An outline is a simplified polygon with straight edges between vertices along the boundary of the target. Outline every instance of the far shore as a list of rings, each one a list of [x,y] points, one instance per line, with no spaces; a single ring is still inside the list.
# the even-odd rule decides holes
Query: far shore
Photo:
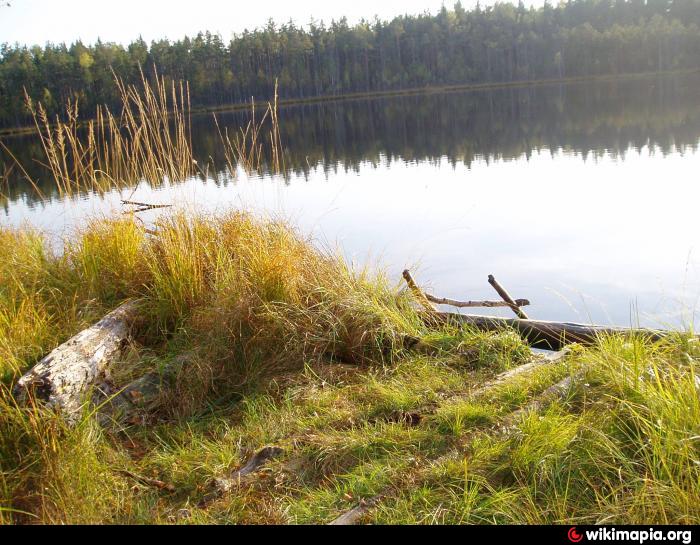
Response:
[[[325,95],[302,98],[278,99],[278,105],[282,107],[306,104],[381,98],[399,96],[409,96],[468,91],[492,90],[515,87],[538,86],[556,84],[568,84],[592,81],[611,81],[674,75],[686,75],[700,73],[700,68],[694,69],[598,75],[534,80],[520,80],[508,82],[489,82],[406,88],[381,91],[362,92],[331,95]],[[221,113],[245,110],[251,108],[251,103],[236,103],[217,106],[193,107],[191,111],[192,115],[203,115],[213,113]],[[0,137],[26,136],[34,133],[36,129],[32,124],[25,126],[0,128]],[[88,119],[82,123],[89,123]]]

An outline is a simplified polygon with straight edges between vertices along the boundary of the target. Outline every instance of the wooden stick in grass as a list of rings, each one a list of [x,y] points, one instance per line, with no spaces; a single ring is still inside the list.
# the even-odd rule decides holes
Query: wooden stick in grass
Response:
[[[513,311],[520,319],[529,319],[526,313],[522,311],[516,302],[512,298],[508,293],[498,282],[493,275],[489,275],[488,281],[497,292]]]
[[[438,308],[430,302],[425,294],[416,283],[411,275],[409,270],[405,270],[403,273],[403,277],[411,290],[425,309],[431,312],[437,312]]]
[[[508,307],[511,305],[504,301],[462,301],[445,298],[440,298],[425,292],[425,297],[432,303],[453,306],[459,308],[469,308],[484,307],[488,308],[501,307]],[[513,302],[519,307],[528,306],[530,305],[530,301],[526,299],[517,299]]]
[[[146,485],[154,487],[160,490],[164,490],[170,493],[175,492],[176,488],[172,484],[156,479],[147,477],[133,473],[127,470],[119,470],[119,473],[127,477]]]
[[[348,511],[345,512],[329,523],[327,525],[345,525],[343,526],[355,525],[381,500],[381,496],[376,496],[366,500],[362,500],[354,507]]]
[[[227,477],[220,477],[214,478],[211,484],[212,488],[211,492],[204,497],[199,504],[200,508],[205,507],[222,496],[228,494],[243,483],[245,478],[251,475],[257,471],[267,462],[283,455],[285,452],[283,448],[276,446],[268,446],[263,448],[253,455],[245,465]]]

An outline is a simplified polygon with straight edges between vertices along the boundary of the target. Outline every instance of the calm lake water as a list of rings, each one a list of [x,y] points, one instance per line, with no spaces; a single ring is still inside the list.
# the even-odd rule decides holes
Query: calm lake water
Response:
[[[401,270],[410,267],[418,281],[439,296],[467,299],[498,299],[486,279],[492,273],[515,297],[531,299],[530,317],[624,325],[690,326],[700,315],[700,234],[698,212],[700,201],[700,76],[680,76],[463,92],[441,93],[285,107],[280,112],[282,139],[287,151],[289,169],[284,175],[228,178],[222,174],[154,188],[142,183],[134,189],[64,200],[55,194],[43,201],[37,200],[26,185],[14,181],[0,211],[0,222],[16,226],[29,222],[58,239],[84,223],[86,216],[119,211],[121,197],[210,211],[245,208],[263,215],[286,218],[324,247],[339,248],[354,264],[380,266],[399,283]],[[193,136],[198,163],[224,166],[210,115],[194,119]],[[40,155],[34,138],[15,138],[5,140],[26,165]],[[235,126],[245,121],[242,113],[220,114],[220,124]],[[46,193],[52,195],[45,175],[37,173]],[[147,222],[154,221],[157,211],[140,215]],[[491,314],[508,315],[508,309],[486,311]]]

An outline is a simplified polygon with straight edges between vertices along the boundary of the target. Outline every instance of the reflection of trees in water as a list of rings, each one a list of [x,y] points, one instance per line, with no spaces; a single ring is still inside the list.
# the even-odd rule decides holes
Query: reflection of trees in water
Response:
[[[500,89],[488,91],[444,93],[302,105],[281,110],[282,141],[287,150],[287,163],[294,175],[306,175],[313,168],[357,170],[361,163],[379,165],[382,160],[435,161],[445,158],[452,163],[470,164],[478,157],[490,161],[527,157],[539,150],[563,150],[587,157],[607,153],[618,156],[651,144],[664,154],[689,147],[695,149],[700,138],[700,102],[697,95],[699,77],[654,78]],[[219,138],[208,115],[193,119],[194,151],[200,166],[213,161],[210,172],[224,168],[224,159]],[[31,138],[20,138],[10,142],[20,160],[31,166],[32,175],[39,180],[45,194],[55,196],[45,173],[41,174],[32,158],[42,157],[39,143]],[[235,127],[247,122],[244,112],[219,115],[220,124]],[[9,194],[10,201],[23,197],[33,199],[26,184],[13,182]]]

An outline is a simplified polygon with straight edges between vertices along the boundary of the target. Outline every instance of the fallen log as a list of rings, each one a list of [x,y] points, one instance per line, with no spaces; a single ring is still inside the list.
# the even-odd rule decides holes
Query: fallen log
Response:
[[[95,324],[79,333],[55,349],[38,363],[18,381],[14,389],[15,396],[21,401],[25,402],[30,398],[39,400],[63,414],[69,422],[76,420],[85,400],[85,394],[93,387],[106,379],[108,366],[120,356],[128,340],[131,325],[137,314],[137,301],[129,301],[108,314]]]
[[[516,429],[515,424],[520,417],[529,411],[538,412],[546,409],[549,405],[562,398],[569,392],[572,384],[582,376],[582,372],[576,373],[549,387],[539,396],[524,407],[516,410],[505,416],[499,427],[499,432],[505,435],[513,433]],[[333,520],[327,525],[355,525],[361,523],[366,516],[387,497],[391,496],[394,486],[390,484],[377,495],[368,499],[363,499],[356,505]],[[520,375],[546,363],[556,363],[568,355],[568,349],[555,354],[549,355],[515,369],[503,373],[483,387],[471,393],[470,397],[481,395],[492,389],[501,385],[515,376]],[[464,456],[464,446],[452,449],[438,458],[431,461],[431,465],[435,466]]]
[[[501,425],[501,429],[507,429],[514,425],[522,416],[530,412],[540,412],[558,400],[564,399],[574,386],[585,374],[585,370],[580,370],[575,373],[550,386],[545,390],[536,398],[526,405],[513,412],[505,419]]]
[[[113,387],[105,389],[101,394],[99,415],[103,423],[122,425],[142,423],[152,409],[154,409],[161,400],[163,392],[173,387],[180,372],[194,357],[193,353],[188,352],[174,358],[168,362],[160,369],[149,372],[131,382],[121,389],[117,390]]]
[[[558,350],[568,344],[577,343],[588,345],[594,344],[602,336],[639,334],[656,341],[671,335],[671,332],[649,329],[633,329],[620,327],[589,325],[576,323],[510,318],[441,312],[442,313],[426,313],[425,320],[431,322],[437,321],[470,326],[483,331],[496,331],[511,328],[517,331],[532,347],[553,350]]]
[[[513,379],[539,368],[557,363],[564,359],[570,352],[570,348],[565,348],[561,351],[547,354],[537,355],[532,361],[501,373],[492,380],[475,390],[469,393],[469,398],[477,397],[505,384]]]

